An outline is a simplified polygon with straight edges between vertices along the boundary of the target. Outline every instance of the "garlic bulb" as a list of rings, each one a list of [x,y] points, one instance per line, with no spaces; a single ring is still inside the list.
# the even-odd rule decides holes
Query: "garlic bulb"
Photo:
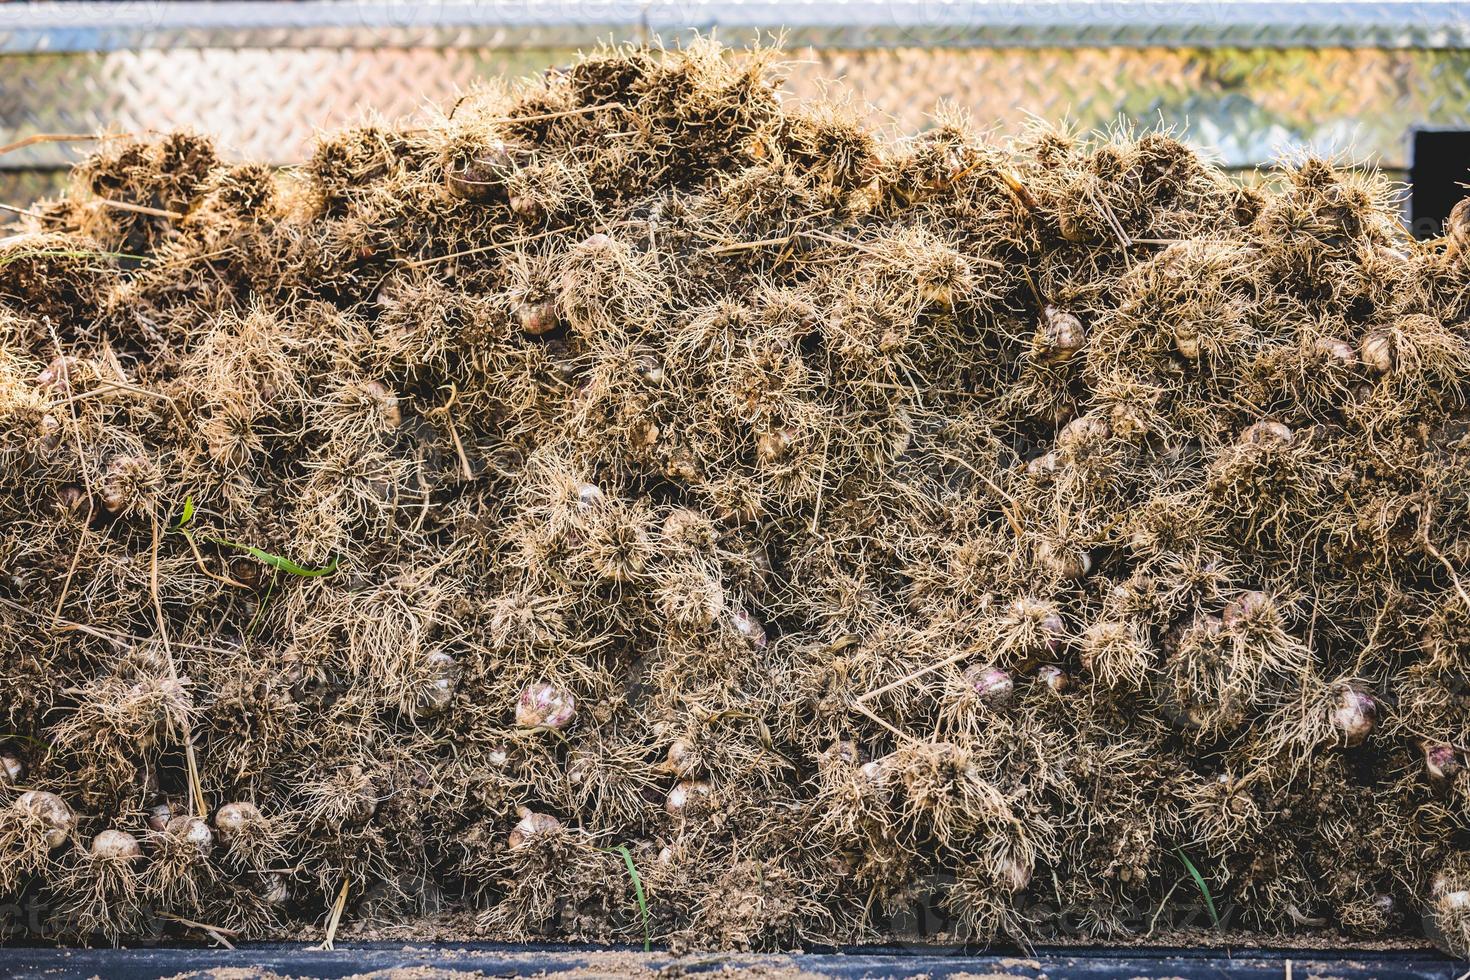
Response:
[[[1071,680],[1063,669],[1054,665],[1043,665],[1036,670],[1036,678],[1042,684],[1053,694],[1060,695],[1066,692],[1071,685]]]
[[[1360,347],[1360,355],[1363,363],[1373,374],[1386,375],[1393,371],[1397,358],[1396,345],[1393,333],[1381,330],[1368,334],[1363,340]]]
[[[1034,344],[1039,359],[1046,363],[1061,363],[1069,360],[1084,346],[1086,335],[1081,320],[1073,314],[1048,304],[1043,311],[1043,321]]]
[[[4,750],[0,755],[0,785],[15,785],[25,778],[26,768],[23,758],[16,753]]]
[[[690,743],[682,739],[678,739],[671,743],[667,751],[665,769],[681,777],[687,778],[693,775],[698,768],[699,757],[697,752]]]
[[[138,859],[143,855],[140,843],[132,834],[117,829],[108,829],[100,832],[93,839],[90,845],[90,851],[95,857],[118,861]]]
[[[1259,591],[1249,591],[1242,594],[1227,604],[1222,612],[1221,619],[1224,628],[1229,629],[1237,626],[1251,623],[1273,608],[1274,602],[1269,594]]]
[[[458,682],[458,667],[453,657],[442,651],[435,651],[427,655],[428,677],[419,684],[413,708],[415,713],[428,717],[439,714],[449,706],[453,699]]]
[[[712,792],[710,785],[702,780],[686,780],[679,781],[670,791],[665,802],[665,811],[677,819],[683,819],[699,809],[709,798]]]
[[[992,707],[1001,707],[1011,702],[1015,687],[1013,676],[1007,671],[997,667],[983,667],[978,665],[965,670],[964,680],[977,699]]]
[[[1291,445],[1294,437],[1293,430],[1285,424],[1272,420],[1261,420],[1247,427],[1241,434],[1239,442],[1244,445],[1277,446]]]
[[[522,806],[519,811],[520,819],[508,836],[508,846],[511,851],[519,850],[532,844],[537,838],[560,834],[564,828],[561,822],[551,815],[534,812]]]
[[[1441,784],[1454,781],[1464,769],[1464,758],[1462,753],[1451,745],[1440,743],[1426,743],[1423,750],[1426,771],[1432,783]]]
[[[166,801],[162,801],[153,805],[147,810],[146,823],[152,831],[163,832],[174,816],[173,807]]]
[[[204,820],[195,816],[182,815],[171,818],[164,831],[169,835],[192,844],[203,854],[207,854],[212,848],[214,843],[214,833]]]
[[[56,794],[49,792],[32,790],[21,794],[12,805],[15,809],[27,812],[39,818],[47,827],[45,838],[48,847],[53,850],[63,845],[75,826],[75,817],[68,805]]]
[[[237,835],[263,823],[264,817],[258,808],[252,803],[243,801],[224,804],[215,813],[214,824],[223,839],[228,840]]]
[[[762,649],[767,646],[768,638],[764,626],[758,618],[743,608],[735,608],[730,615],[731,623],[736,631],[755,648]]]
[[[259,896],[265,904],[278,907],[286,904],[290,899],[289,877],[286,873],[278,871],[271,871],[263,874],[260,879]]]
[[[1331,724],[1337,731],[1343,744],[1347,746],[1357,746],[1365,741],[1376,725],[1378,709],[1376,700],[1368,693],[1352,685],[1341,685],[1337,690],[1329,716]]]
[[[576,698],[572,693],[548,681],[538,681],[525,685],[516,704],[515,719],[519,727],[540,730],[559,730],[568,727],[576,717]]]

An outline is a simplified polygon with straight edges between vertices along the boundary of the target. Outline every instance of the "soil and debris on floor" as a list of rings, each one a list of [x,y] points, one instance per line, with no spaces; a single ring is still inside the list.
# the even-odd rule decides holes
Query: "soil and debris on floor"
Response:
[[[781,100],[779,52],[611,48],[517,85],[487,85],[415,128],[369,125],[324,137],[308,166],[284,172],[225,162],[202,135],[102,139],[61,200],[36,204],[0,249],[0,897],[26,910],[7,929],[73,940],[329,935],[454,912],[468,935],[754,950],[870,940],[924,924],[949,937],[1018,941],[1070,935],[1108,944],[1215,920],[1264,935],[1470,940],[1470,856],[1466,852],[1470,629],[1470,210],[1425,244],[1401,228],[1395,188],[1377,176],[1300,158],[1247,187],[1165,133],[983,135],[950,109],[922,134],[890,140],[844,103]]]

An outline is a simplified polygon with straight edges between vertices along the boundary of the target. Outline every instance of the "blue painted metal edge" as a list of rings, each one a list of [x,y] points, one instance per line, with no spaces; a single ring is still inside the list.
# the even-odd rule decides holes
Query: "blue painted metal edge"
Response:
[[[300,977],[337,978],[380,970],[424,968],[507,977],[525,977],[576,969],[584,975],[613,977],[662,970],[681,976],[740,976],[742,970],[763,966],[792,968],[820,976],[844,978],[905,978],[924,975],[937,980],[962,974],[1057,980],[1100,980],[1113,977],[1255,980],[1280,980],[1284,977],[1332,976],[1344,980],[1452,980],[1464,972],[1465,964],[1429,950],[1377,951],[1356,950],[1071,948],[1039,947],[1030,953],[994,953],[930,947],[858,947],[846,950],[779,955],[637,953],[627,948],[603,948],[562,944],[539,946],[491,943],[412,944],[377,942],[341,944],[329,952],[301,944],[265,943],[232,950],[190,948],[92,949],[24,948],[0,949],[0,975],[25,980],[66,980],[105,976],[109,980],[146,980],[217,969],[242,969]]]

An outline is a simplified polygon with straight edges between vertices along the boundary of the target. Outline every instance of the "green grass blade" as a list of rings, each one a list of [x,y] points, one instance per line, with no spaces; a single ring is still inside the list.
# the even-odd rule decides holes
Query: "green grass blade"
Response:
[[[278,570],[295,576],[308,577],[319,577],[334,573],[340,565],[340,558],[334,557],[328,565],[315,569],[305,567],[287,558],[270,553],[256,547],[218,538],[205,538],[210,542],[242,551]]]
[[[278,571],[301,577],[317,577],[331,574],[337,570],[340,564],[340,558],[334,557],[328,565],[318,569],[309,568],[282,556],[276,555],[256,547],[216,537],[205,537],[204,540],[247,553]],[[189,536],[187,528],[197,511],[191,494],[185,498],[181,514],[174,525],[173,530]]]
[[[330,575],[339,568],[340,559],[335,557],[325,567],[314,569],[305,567],[289,559],[269,553],[251,546],[243,546],[243,550],[274,568],[292,575],[306,577],[316,577]]]
[[[95,257],[120,258],[141,261],[148,261],[150,257],[128,253],[91,250],[53,249],[17,249],[0,256],[0,268],[22,259],[54,257],[61,258],[88,258]]]
[[[644,947],[645,953],[651,951],[650,918],[646,899],[640,875],[637,869],[630,851],[625,845],[620,845],[614,849],[621,854],[634,887],[636,897],[642,920],[644,935]]]
[[[1220,920],[1208,884],[1198,869],[1180,847],[1175,847],[1174,852],[1183,864],[1204,898],[1210,917],[1215,928],[1220,928]]]

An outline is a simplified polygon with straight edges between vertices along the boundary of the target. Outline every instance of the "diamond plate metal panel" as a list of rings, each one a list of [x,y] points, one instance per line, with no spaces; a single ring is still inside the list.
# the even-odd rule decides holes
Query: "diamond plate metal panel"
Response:
[[[53,197],[59,192],[64,183],[65,171],[53,169],[37,170],[0,170],[0,204],[4,204],[6,208],[20,206],[25,203]],[[0,225],[4,225],[12,215],[0,207]]]
[[[1009,133],[1032,118],[1069,121],[1083,131],[1104,127],[1121,117],[1173,127],[1232,167],[1254,167],[1305,148],[1391,169],[1408,168],[1408,131],[1417,126],[1470,127],[1470,51],[1448,50],[1106,47],[1022,49],[915,49],[806,52],[813,63],[799,66],[792,82],[800,91],[811,91],[817,78],[839,74],[905,130],[921,127],[937,101],[944,98],[969,109],[978,123]]]
[[[587,45],[608,37],[679,36],[692,30],[721,29],[738,38],[760,31],[785,31],[791,44],[825,47],[945,45],[1040,46],[1078,45],[1463,47],[1470,43],[1470,8],[1459,2],[1407,2],[1403,0],[1009,0],[312,0],[288,4],[251,2],[73,2],[0,4],[0,50],[20,52],[240,46],[554,47]]]
[[[574,51],[525,51],[496,49],[196,49],[184,48],[0,57],[0,97],[0,113],[0,144],[36,133],[143,132],[190,128],[215,135],[226,155],[286,164],[303,158],[316,131],[346,125],[374,112],[392,120],[417,113],[426,105],[450,101],[479,77],[527,75],[572,58]],[[0,167],[29,168],[64,165],[78,154],[76,144],[42,143],[0,157]]]
[[[984,48],[798,49],[791,51],[790,88],[803,97],[817,94],[822,80],[840,77],[876,114],[908,132],[922,126],[940,99],[965,106],[980,125],[1011,132],[1032,117],[1067,121],[1084,130],[1107,126],[1121,116],[1172,126],[1234,167],[1253,167],[1304,146],[1392,169],[1407,168],[1407,134],[1413,126],[1470,127],[1470,50],[1104,47]],[[288,163],[303,159],[317,130],[350,124],[370,112],[392,119],[413,117],[430,104],[448,102],[480,76],[530,74],[573,57],[569,49],[475,48],[182,48],[0,57],[0,144],[32,133],[166,130],[188,126],[217,136],[226,155]],[[0,169],[63,166],[81,152],[76,144],[49,143],[1,156]]]

